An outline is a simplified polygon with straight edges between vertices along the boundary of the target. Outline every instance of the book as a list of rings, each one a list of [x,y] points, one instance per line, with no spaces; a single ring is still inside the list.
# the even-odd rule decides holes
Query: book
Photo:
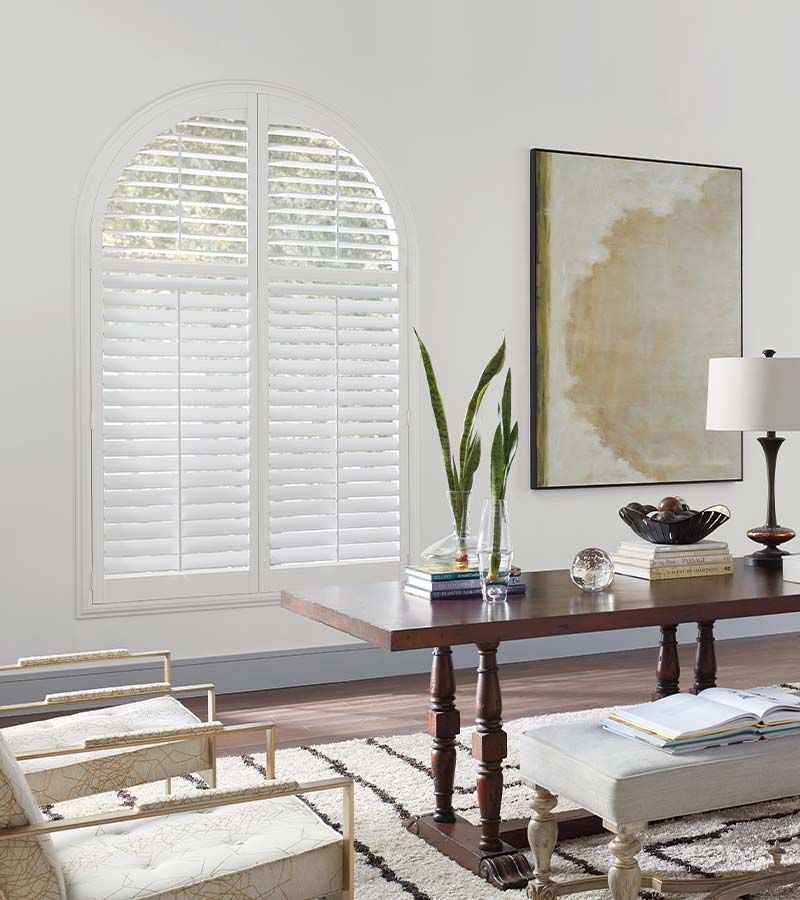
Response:
[[[618,552],[626,554],[654,558],[716,553],[725,554],[729,553],[727,542],[705,540],[692,544],[654,544],[641,539],[621,541]]]
[[[480,579],[480,573],[477,568],[463,569],[456,569],[448,565],[432,564],[431,565],[407,566],[404,573],[408,576],[431,582],[442,581]],[[519,567],[513,566],[511,570],[511,576],[518,576],[522,573]]]
[[[461,591],[473,588],[481,588],[481,579],[478,577],[467,579],[429,581],[412,575],[408,575],[406,581],[406,585],[435,594],[448,590],[456,590]],[[510,576],[509,581],[509,585],[517,585],[521,583],[520,576]]]
[[[727,745],[744,741],[774,738],[800,733],[800,696],[779,689],[757,688],[747,690],[720,688],[711,688],[698,695],[679,693],[654,702],[626,708],[617,708],[602,724],[605,729],[674,753]]]
[[[708,576],[715,576],[732,574],[734,569],[732,562],[722,563],[716,563],[687,566],[670,566],[655,568],[620,563],[615,561],[614,566],[615,574],[630,576],[652,581]]]
[[[428,589],[411,586],[407,584],[404,587],[404,592],[409,595],[430,600],[477,597],[482,596],[482,589],[480,586],[466,589],[458,588],[439,590],[432,592]],[[525,593],[526,587],[524,583],[510,584],[508,590],[508,595],[513,595]]]
[[[420,566],[410,566],[406,567],[405,572],[406,576],[411,576],[431,582],[438,581],[467,580],[479,578],[480,574],[478,568],[464,569],[454,569],[448,566],[442,565],[424,565]]]
[[[733,557],[728,553],[722,553],[652,558],[638,557],[633,554],[627,554],[619,550],[612,555],[612,560],[625,565],[633,565],[641,567],[660,568],[672,566],[684,566],[733,563]]]

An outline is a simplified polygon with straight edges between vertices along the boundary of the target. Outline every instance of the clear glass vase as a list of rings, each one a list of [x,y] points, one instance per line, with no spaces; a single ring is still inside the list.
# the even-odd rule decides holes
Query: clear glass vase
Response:
[[[513,549],[508,520],[507,504],[505,500],[485,500],[483,507],[478,542],[479,567],[484,600],[488,602],[501,602],[506,600],[512,563]]]
[[[447,491],[452,520],[452,531],[447,536],[432,544],[422,552],[422,558],[431,563],[465,569],[478,568],[477,539],[470,531],[470,492],[459,492]]]

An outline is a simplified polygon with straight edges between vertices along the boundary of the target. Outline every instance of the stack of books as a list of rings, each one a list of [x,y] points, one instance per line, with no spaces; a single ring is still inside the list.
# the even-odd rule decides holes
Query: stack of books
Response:
[[[707,540],[685,545],[655,544],[638,539],[622,541],[612,558],[616,574],[633,576],[649,580],[655,580],[731,574],[733,570],[733,560],[726,542]]]
[[[800,734],[800,696],[779,689],[757,688],[746,690],[711,688],[698,695],[679,693],[648,704],[615,709],[612,715],[600,723],[606,730],[673,753],[707,749],[738,743]]]
[[[482,590],[479,569],[457,569],[439,565],[423,565],[421,566],[410,566],[405,569],[406,578],[404,589],[407,594],[431,600],[482,596]],[[525,592],[525,585],[521,581],[521,570],[513,566],[509,581],[508,594],[518,594]]]

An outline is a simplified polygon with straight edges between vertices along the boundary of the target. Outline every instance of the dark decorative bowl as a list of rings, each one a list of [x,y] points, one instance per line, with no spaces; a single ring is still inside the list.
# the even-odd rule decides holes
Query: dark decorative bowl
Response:
[[[730,511],[725,505],[716,505],[697,512],[685,519],[671,522],[664,522],[650,518],[645,514],[625,506],[619,510],[619,515],[639,537],[651,543],[668,544],[691,544],[703,540],[721,525],[730,519]]]

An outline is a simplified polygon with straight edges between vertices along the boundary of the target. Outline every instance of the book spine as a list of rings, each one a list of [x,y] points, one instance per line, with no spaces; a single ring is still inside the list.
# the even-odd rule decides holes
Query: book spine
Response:
[[[647,567],[653,569],[680,566],[694,566],[732,563],[733,557],[729,554],[707,555],[691,555],[675,557],[654,559],[638,557],[620,552],[612,555],[612,560],[627,565]]]
[[[482,588],[456,589],[451,589],[432,592],[423,588],[405,586],[405,592],[411,595],[433,600],[440,599],[474,597],[482,596]],[[525,592],[525,585],[510,585],[508,589],[508,594],[520,594]]]
[[[729,549],[727,543],[706,544],[701,542],[695,545],[648,545],[636,544],[621,540],[619,547],[619,552],[628,555],[632,554],[649,558],[668,558],[678,555],[684,555],[729,554]]]
[[[409,575],[406,582],[407,586],[431,593],[439,593],[440,591],[455,590],[462,591],[481,587],[480,578],[447,581],[429,582]]]
[[[408,576],[406,584],[409,586],[435,594],[449,590],[462,591],[474,588],[481,588],[482,583],[480,578],[435,582],[428,582],[415,576]],[[509,579],[509,586],[518,585],[522,582],[519,576],[511,576]]]
[[[645,561],[663,561],[668,563],[687,556],[701,557],[709,560],[722,558],[731,555],[728,550],[722,551],[685,551],[682,553],[653,555],[649,554],[643,554],[633,550],[619,546],[616,552],[619,555]]]
[[[730,563],[710,566],[701,566],[667,567],[654,569],[615,564],[615,573],[632,576],[650,580],[666,580],[670,579],[732,574],[734,566]]]
[[[473,580],[479,577],[479,572],[473,569],[460,572],[440,572],[432,573],[412,567],[408,567],[405,571],[406,575],[429,582],[448,581]]]

